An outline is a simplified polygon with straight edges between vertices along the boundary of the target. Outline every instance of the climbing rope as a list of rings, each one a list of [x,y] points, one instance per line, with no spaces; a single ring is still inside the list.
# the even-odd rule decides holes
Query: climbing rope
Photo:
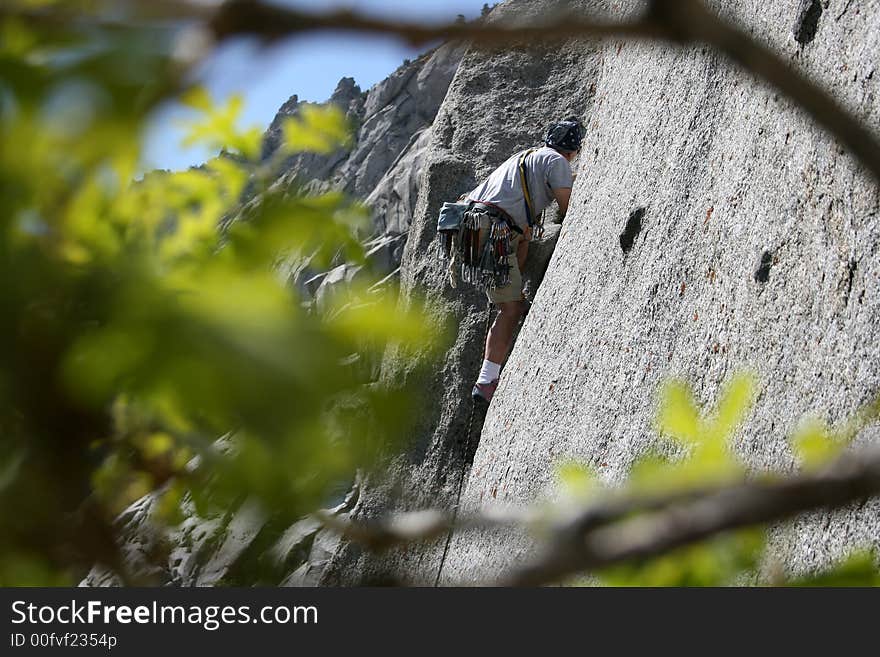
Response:
[[[471,408],[467,425],[464,442],[465,448],[463,462],[458,484],[452,516],[451,526],[448,533],[434,585],[435,587],[439,587],[439,582],[454,532],[454,526],[457,519],[465,475],[468,468],[468,457],[471,451],[473,424],[476,412],[476,402],[472,397],[471,402]],[[485,344],[491,324],[492,312],[491,302],[487,298],[486,323],[482,343]]]

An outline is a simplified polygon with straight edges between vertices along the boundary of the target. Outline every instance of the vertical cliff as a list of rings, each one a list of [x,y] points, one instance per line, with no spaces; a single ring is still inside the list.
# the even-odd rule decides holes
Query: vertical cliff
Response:
[[[787,471],[795,465],[786,437],[806,413],[835,421],[847,418],[880,390],[880,363],[876,351],[880,326],[880,232],[877,185],[843,148],[786,99],[711,50],[611,40],[602,47],[596,93],[570,211],[544,283],[507,366],[487,418],[463,498],[465,509],[488,503],[524,503],[553,495],[553,466],[561,458],[585,461],[609,483],[620,482],[633,460],[657,443],[651,424],[658,384],[674,374],[692,381],[701,403],[713,404],[723,381],[738,369],[749,368],[760,376],[760,393],[753,413],[735,439],[734,450],[753,467]],[[869,125],[877,126],[880,2],[715,2],[717,10],[743,23],[757,37],[829,89]],[[880,546],[880,502],[875,499],[837,513],[816,513],[773,529],[771,550],[795,573],[829,562],[858,547]],[[454,537],[441,582],[478,581],[526,557],[531,545],[526,538],[495,534]],[[856,442],[877,442],[880,431],[868,429]]]
[[[541,143],[548,123],[571,114],[589,119],[600,65],[599,50],[591,43],[568,42],[542,45],[514,44],[496,52],[470,48],[459,68],[434,123],[416,207],[401,265],[401,294],[403,304],[423,296],[438,322],[451,321],[457,329],[455,342],[426,379],[411,374],[420,355],[389,350],[383,364],[383,383],[416,389],[422,393],[421,413],[406,453],[393,460],[384,476],[374,475],[361,490],[352,518],[371,518],[386,510],[455,506],[461,485],[467,476],[483,416],[477,411],[472,439],[467,434],[472,406],[470,391],[482,357],[487,318],[485,295],[469,289],[451,290],[436,255],[436,216],[443,201],[455,200],[516,150]],[[377,555],[362,551],[358,545],[345,543],[329,564],[321,583],[341,584],[391,581],[433,585],[445,559],[446,539],[431,544]],[[547,18],[547,11],[574,7],[594,11],[605,3],[593,1],[570,3],[511,1],[494,8],[490,20],[527,24]],[[551,227],[543,244],[533,246],[528,274],[534,288],[555,244],[558,227]]]

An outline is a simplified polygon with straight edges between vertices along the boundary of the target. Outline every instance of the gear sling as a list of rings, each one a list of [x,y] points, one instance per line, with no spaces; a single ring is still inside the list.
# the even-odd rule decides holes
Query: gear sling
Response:
[[[523,232],[503,209],[490,203],[481,201],[460,202],[454,203],[444,203],[439,216],[437,229],[440,236],[440,256],[442,261],[448,261],[450,280],[453,287],[457,287],[456,280],[460,263],[460,277],[462,281],[484,290],[500,288],[510,285],[510,270],[509,257],[513,254],[511,242],[511,231]],[[527,220],[533,231],[533,239],[539,239],[543,233],[543,221],[536,222],[526,176],[525,159],[536,149],[530,149],[521,156],[518,166]]]

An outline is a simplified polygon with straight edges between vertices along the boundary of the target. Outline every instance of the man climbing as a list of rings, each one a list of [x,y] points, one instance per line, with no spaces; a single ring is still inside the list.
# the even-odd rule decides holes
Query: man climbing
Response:
[[[513,252],[508,259],[510,269],[509,284],[488,290],[489,299],[500,310],[488,334],[481,371],[471,393],[475,401],[490,402],[499,382],[500,371],[511,347],[515,329],[525,310],[521,273],[528,253],[528,243],[532,238],[537,216],[556,199],[562,216],[566,213],[574,178],[570,164],[580,149],[584,131],[577,117],[571,117],[550,126],[543,147],[516,153],[491,173],[487,180],[467,194],[468,199],[505,218],[514,230],[511,242]]]

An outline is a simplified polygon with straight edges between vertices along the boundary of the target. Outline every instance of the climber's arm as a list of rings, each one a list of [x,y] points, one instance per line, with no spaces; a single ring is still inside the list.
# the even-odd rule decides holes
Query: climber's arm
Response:
[[[559,206],[560,213],[560,217],[563,217],[566,213],[568,208],[572,187],[566,187],[564,188],[556,188],[552,189],[553,194]]]

